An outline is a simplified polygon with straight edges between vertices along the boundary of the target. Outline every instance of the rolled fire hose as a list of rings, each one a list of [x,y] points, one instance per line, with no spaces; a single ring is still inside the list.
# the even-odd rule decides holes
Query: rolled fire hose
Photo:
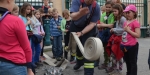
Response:
[[[81,42],[75,32],[71,32],[69,41],[69,45],[68,49],[72,51],[74,54],[76,51],[77,46],[76,48],[77,44],[80,50],[83,55],[87,60],[94,61],[100,58],[101,51],[102,53],[103,51],[103,45],[100,39],[95,37],[91,37],[87,39],[84,45],[84,48]]]

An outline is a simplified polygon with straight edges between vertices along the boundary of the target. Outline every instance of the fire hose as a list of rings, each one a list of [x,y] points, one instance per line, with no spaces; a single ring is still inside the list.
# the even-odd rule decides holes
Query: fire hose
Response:
[[[75,53],[76,51],[77,46],[78,46],[82,54],[87,60],[94,61],[100,58],[100,54],[102,53],[104,49],[103,50],[103,45],[100,39],[95,37],[91,37],[87,39],[84,45],[84,48],[81,42],[75,32],[71,32],[69,41],[69,45],[68,49],[72,51],[71,52]]]

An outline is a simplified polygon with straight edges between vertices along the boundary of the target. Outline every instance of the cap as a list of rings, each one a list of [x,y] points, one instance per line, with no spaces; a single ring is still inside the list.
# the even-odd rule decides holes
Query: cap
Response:
[[[132,11],[137,12],[137,9],[135,5],[131,4],[132,5],[128,5],[125,9],[124,12]]]

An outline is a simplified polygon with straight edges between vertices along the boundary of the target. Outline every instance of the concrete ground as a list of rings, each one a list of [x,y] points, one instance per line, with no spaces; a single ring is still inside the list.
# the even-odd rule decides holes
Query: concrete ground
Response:
[[[150,75],[150,72],[148,64],[148,57],[150,46],[150,38],[140,38],[138,39],[139,43],[139,47],[138,62],[138,75]],[[76,64],[70,64],[70,62],[65,70],[64,69],[63,75],[84,75],[84,70],[82,66],[79,70],[75,71],[73,70],[73,66]],[[98,70],[96,66],[95,70],[94,75],[109,75],[104,71],[106,70]],[[37,69],[37,74],[35,75],[44,75],[43,72],[44,72],[43,67],[39,67],[41,68]],[[53,56],[52,55],[51,51],[49,51],[50,45],[49,47],[45,47],[47,48],[45,53],[49,55],[49,56]],[[124,63],[122,74],[123,72],[123,75],[127,74],[126,73],[126,66]],[[100,60],[100,62],[101,60],[100,65],[102,61],[103,63],[103,58]],[[45,65],[43,66],[47,66],[49,65]]]

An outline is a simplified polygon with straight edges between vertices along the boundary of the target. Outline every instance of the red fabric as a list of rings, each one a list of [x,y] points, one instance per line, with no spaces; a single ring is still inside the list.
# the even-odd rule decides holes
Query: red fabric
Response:
[[[124,55],[120,47],[121,42],[122,38],[121,36],[116,36],[118,35],[113,34],[110,38],[109,40],[106,48],[106,51],[110,57],[111,53],[112,52],[113,52],[117,60],[120,60]]]
[[[32,58],[32,52],[29,41],[27,35],[27,34],[24,23],[23,22],[19,17],[13,16],[9,14],[0,22],[0,57],[3,58],[4,58],[18,64],[23,64],[31,62]]]
[[[98,19],[97,24],[100,24],[100,20],[99,21]]]

